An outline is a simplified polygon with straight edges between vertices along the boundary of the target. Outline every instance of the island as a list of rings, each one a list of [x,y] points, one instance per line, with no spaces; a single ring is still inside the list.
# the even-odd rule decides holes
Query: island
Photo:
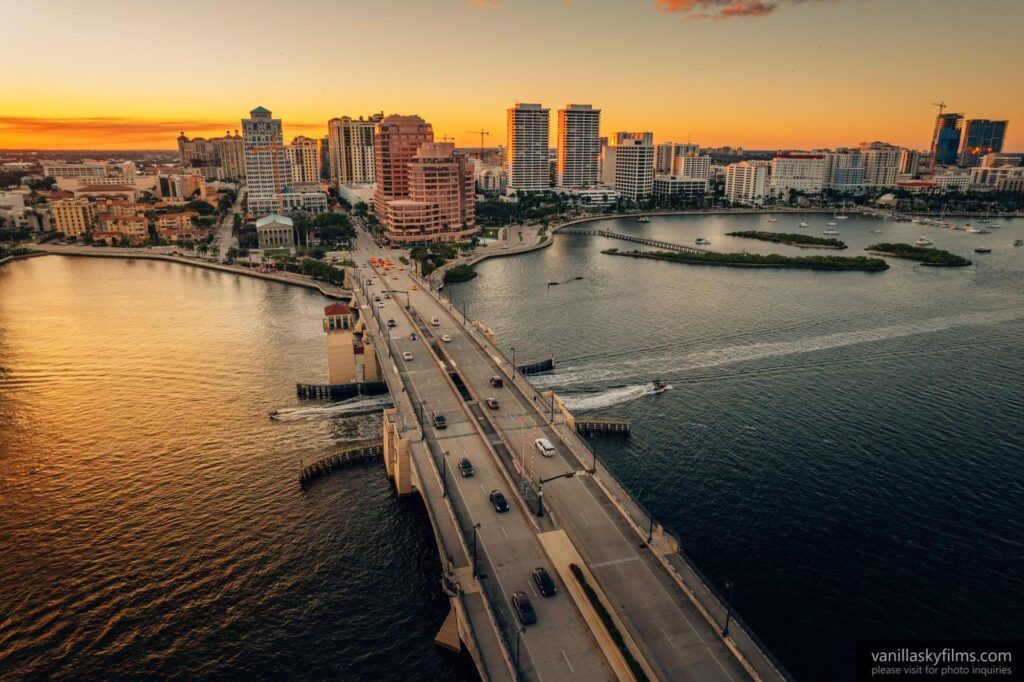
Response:
[[[919,261],[922,265],[936,267],[959,267],[971,265],[971,261],[955,254],[939,249],[919,247],[903,243],[880,243],[868,246],[865,250],[872,254]]]
[[[779,233],[760,231],[738,231],[729,233],[725,235],[758,240],[805,248],[847,249],[847,244],[837,239],[816,237],[803,234]]]
[[[690,264],[732,267],[808,269],[817,270],[852,271],[884,271],[890,267],[883,259],[859,256],[855,257],[822,256],[803,256],[797,257],[774,254],[767,255],[743,253],[639,251],[620,251],[608,248],[603,254],[662,260]]]
[[[444,283],[457,283],[467,281],[477,276],[477,274],[469,264],[458,264],[446,270],[444,274]]]

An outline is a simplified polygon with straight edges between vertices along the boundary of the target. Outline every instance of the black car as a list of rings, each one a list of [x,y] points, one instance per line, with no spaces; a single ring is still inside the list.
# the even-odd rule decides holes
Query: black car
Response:
[[[471,477],[474,475],[475,471],[471,463],[468,458],[462,457],[458,464],[460,472],[463,477]]]
[[[388,319],[387,322],[387,327],[392,328],[396,327],[396,323],[394,319]]]
[[[537,622],[536,614],[527,594],[521,591],[517,591],[512,594],[512,601],[518,616],[523,625],[531,625]]]
[[[485,402],[488,408],[496,410],[499,406],[498,402],[496,398],[490,397]]]
[[[499,490],[492,490],[489,496],[490,501],[494,507],[496,512],[501,513],[509,512],[510,507],[505,497]]]
[[[557,587],[545,568],[539,567],[534,569],[532,576],[537,586],[540,593],[543,597],[549,597],[554,596],[557,592]]]
[[[417,340],[417,336],[415,332],[413,332],[409,334],[409,339],[413,341]]]
[[[491,376],[490,381],[492,387],[499,388],[503,386],[503,379],[498,376]]]
[[[442,414],[432,413],[432,419],[434,427],[439,430],[447,428],[447,422],[445,416]]]

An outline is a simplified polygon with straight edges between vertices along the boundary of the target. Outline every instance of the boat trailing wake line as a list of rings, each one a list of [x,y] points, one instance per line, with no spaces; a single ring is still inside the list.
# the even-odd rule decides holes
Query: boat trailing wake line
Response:
[[[642,384],[620,387],[596,393],[569,394],[563,397],[566,408],[572,411],[583,411],[600,409],[635,400],[660,393],[671,389],[671,386],[665,385],[659,388],[655,383]]]
[[[364,396],[351,399],[343,402],[316,406],[292,408],[283,408],[271,412],[270,418],[279,421],[291,421],[338,416],[354,416],[376,412],[392,404],[389,394],[369,397]]]
[[[954,328],[997,324],[1024,319],[1024,307],[1005,310],[964,314],[868,329],[833,333],[787,341],[747,344],[686,353],[681,355],[656,355],[633,359],[625,359],[613,364],[573,366],[562,363],[554,373],[530,380],[536,387],[543,388],[627,380],[634,377],[669,371],[674,375],[683,372],[771,358],[809,353],[943,331]]]

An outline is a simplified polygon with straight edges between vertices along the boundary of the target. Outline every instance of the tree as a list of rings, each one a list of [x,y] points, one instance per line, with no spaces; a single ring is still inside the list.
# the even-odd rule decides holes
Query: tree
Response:
[[[184,211],[194,211],[198,213],[202,216],[212,215],[216,210],[212,204],[202,200],[193,200],[186,203],[184,207]]]
[[[226,255],[227,259],[233,263],[240,255],[240,250],[235,247],[230,247],[227,251]]]
[[[367,203],[363,201],[357,201],[353,206],[353,214],[359,217],[363,217],[367,216],[369,208]]]

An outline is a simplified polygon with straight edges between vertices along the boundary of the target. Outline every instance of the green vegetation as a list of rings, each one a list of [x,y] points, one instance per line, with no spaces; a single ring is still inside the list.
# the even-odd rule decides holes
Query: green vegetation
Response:
[[[586,578],[583,572],[577,564],[573,563],[569,565],[571,571],[583,590],[594,609],[597,613],[609,635],[620,652],[631,672],[638,682],[646,682],[649,678],[626,644],[625,640],[604,604]]]
[[[729,233],[725,236],[732,236],[752,239],[795,246],[809,246],[842,249],[848,248],[845,243],[837,239],[816,237],[802,234],[778,233],[759,231],[738,231]]]
[[[693,253],[689,252],[633,251],[620,252],[605,250],[605,254],[637,257],[693,264],[735,267],[762,267],[829,270],[882,271],[888,269],[888,265],[883,259],[866,257],[810,256],[793,257],[776,254],[721,253],[713,252]]]
[[[918,261],[926,265],[955,267],[971,265],[971,261],[946,251],[938,249],[919,247],[903,243],[879,243],[867,247],[867,251],[893,257]]]
[[[470,265],[464,264],[460,264],[452,267],[444,272],[444,283],[451,283],[465,282],[477,276],[477,274]]]

